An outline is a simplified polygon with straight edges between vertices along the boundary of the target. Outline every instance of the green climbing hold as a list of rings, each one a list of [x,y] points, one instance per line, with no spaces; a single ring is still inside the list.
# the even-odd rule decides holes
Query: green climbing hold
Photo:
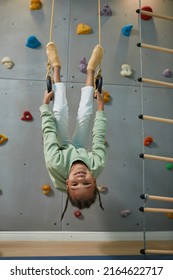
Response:
[[[166,165],[167,170],[172,170],[173,168],[173,164],[171,163],[170,163]]]

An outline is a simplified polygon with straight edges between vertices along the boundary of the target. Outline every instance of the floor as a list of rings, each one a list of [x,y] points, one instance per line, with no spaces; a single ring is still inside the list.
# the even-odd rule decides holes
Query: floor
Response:
[[[0,242],[0,257],[18,257],[23,256],[25,257],[34,256],[92,256],[125,255],[140,255],[140,251],[143,247],[143,241],[138,241],[104,242],[99,241],[97,242],[78,242],[74,241],[62,242],[39,242],[27,241],[23,242],[19,241],[18,242],[10,241],[4,242]],[[161,250],[173,250],[173,241],[147,241],[148,248],[156,249]]]

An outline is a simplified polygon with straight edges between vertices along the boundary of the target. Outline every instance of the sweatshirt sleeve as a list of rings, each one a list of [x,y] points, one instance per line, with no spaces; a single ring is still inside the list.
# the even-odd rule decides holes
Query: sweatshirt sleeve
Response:
[[[57,139],[56,121],[52,113],[50,112],[47,104],[43,104],[40,108],[42,124],[42,128],[44,145],[44,150],[45,160],[47,164],[56,154],[57,157],[59,149]]]
[[[105,111],[96,111],[96,116],[94,121],[93,132],[93,136],[92,149],[93,155],[97,157],[97,158],[100,162],[100,165],[104,167],[105,166],[106,154],[106,147],[105,143],[106,131],[106,126],[107,120],[106,116]]]

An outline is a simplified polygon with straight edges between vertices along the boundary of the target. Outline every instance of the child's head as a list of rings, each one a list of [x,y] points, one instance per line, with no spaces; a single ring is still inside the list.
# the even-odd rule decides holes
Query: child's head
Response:
[[[99,192],[97,188],[96,180],[86,165],[82,162],[75,162],[71,167],[68,179],[66,180],[67,190],[67,199],[66,206],[61,219],[62,219],[65,212],[67,208],[68,202],[68,200],[70,200],[73,206],[74,206],[80,209],[89,208],[95,201],[98,193],[100,203],[100,207],[103,209],[101,201]]]

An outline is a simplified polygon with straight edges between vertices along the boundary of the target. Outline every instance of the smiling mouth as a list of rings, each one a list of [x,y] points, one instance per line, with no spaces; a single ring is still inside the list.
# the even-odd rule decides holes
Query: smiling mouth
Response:
[[[77,172],[74,174],[76,177],[83,177],[87,174],[85,172],[81,171]]]
[[[85,170],[83,169],[79,169],[74,173],[77,174],[86,174]]]
[[[85,175],[86,173],[82,171],[78,171],[80,172],[76,172],[75,175]]]

